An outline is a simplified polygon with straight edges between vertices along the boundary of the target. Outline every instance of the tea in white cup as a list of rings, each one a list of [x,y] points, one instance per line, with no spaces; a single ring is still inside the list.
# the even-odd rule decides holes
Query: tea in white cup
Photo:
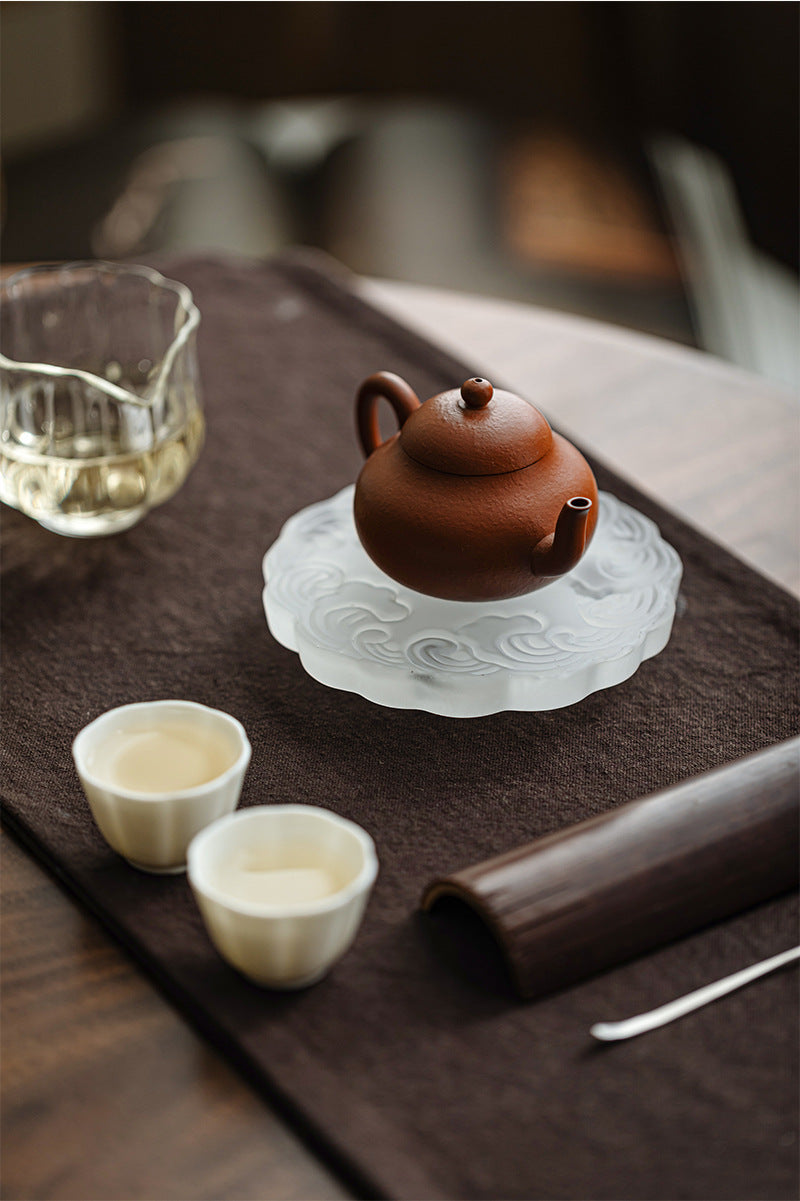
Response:
[[[94,818],[107,843],[134,866],[153,873],[178,872],[185,869],[187,849],[193,837],[208,824],[236,808],[252,750],[242,725],[228,714],[191,702],[170,700],[127,705],[105,713],[79,733],[72,746],[75,765]]]
[[[135,792],[150,794],[179,791],[204,785],[221,775],[235,762],[240,748],[228,735],[216,730],[200,729],[197,723],[180,721],[166,726],[159,717],[155,724],[132,729],[119,728],[98,744],[90,758],[91,769],[101,783]]]
[[[302,988],[319,980],[350,947],[359,928],[379,867],[373,841],[361,827],[326,809],[300,804],[249,807],[213,823],[193,840],[188,853],[188,878],[213,945],[228,963],[258,985],[280,989]]]

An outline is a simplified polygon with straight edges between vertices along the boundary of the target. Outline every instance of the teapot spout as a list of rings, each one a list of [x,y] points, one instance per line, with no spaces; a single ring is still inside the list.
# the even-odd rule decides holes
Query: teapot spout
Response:
[[[564,574],[576,566],[585,551],[587,524],[593,505],[591,498],[579,496],[565,502],[558,517],[554,533],[547,536],[536,545],[532,553],[531,566],[534,575],[543,578],[553,578]]]

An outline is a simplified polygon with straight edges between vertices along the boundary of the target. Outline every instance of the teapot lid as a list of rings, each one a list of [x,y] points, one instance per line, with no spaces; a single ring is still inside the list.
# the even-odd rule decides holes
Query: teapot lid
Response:
[[[400,443],[404,451],[418,463],[440,471],[467,476],[504,474],[529,466],[549,452],[552,446],[552,431],[544,416],[530,404],[512,393],[494,389],[487,380],[477,377],[465,382],[461,389],[444,392],[428,400],[405,421],[400,432]]]

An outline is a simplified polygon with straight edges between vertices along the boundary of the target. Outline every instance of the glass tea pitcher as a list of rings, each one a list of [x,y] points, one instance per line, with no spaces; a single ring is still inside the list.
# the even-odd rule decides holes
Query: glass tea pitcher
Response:
[[[0,288],[0,404],[3,413],[0,440],[0,499],[57,533],[79,537],[93,537],[127,529],[178,491],[201,452],[204,432],[195,343],[200,316],[189,289],[146,267],[92,262],[28,268],[9,277]]]

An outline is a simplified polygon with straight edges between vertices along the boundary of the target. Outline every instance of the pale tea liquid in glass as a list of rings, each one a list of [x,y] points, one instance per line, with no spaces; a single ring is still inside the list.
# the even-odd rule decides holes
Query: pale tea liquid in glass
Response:
[[[0,437],[0,498],[60,534],[94,536],[128,528],[179,490],[199,455],[205,437],[194,340],[200,316],[187,289],[146,268],[97,263],[35,268],[13,275],[2,287],[0,314],[0,392],[3,419]]]

